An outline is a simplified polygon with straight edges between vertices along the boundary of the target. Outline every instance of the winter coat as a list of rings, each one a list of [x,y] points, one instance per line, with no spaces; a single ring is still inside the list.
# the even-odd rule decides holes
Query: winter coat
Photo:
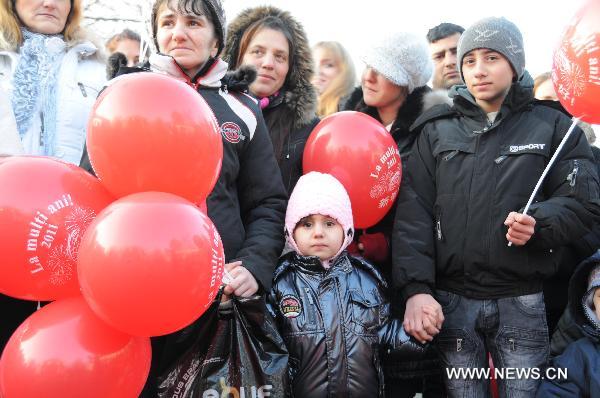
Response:
[[[542,172],[571,124],[570,120],[558,111],[533,102],[531,87],[520,81],[512,85],[494,122],[489,123],[486,115],[464,86],[454,88],[454,106],[443,105],[434,107],[415,122],[412,130],[421,132],[415,144],[407,169],[409,189],[401,190],[393,239],[394,282],[406,298],[418,293],[430,293],[434,287],[477,299],[490,299],[530,294],[541,291],[543,279],[556,272],[558,261],[556,249],[588,233],[600,210],[598,178],[589,145],[581,130],[576,128],[547,176],[528,213],[536,220],[535,233],[525,246],[507,246],[505,220],[510,211],[522,211]]]
[[[537,393],[537,397],[600,397],[600,324],[588,318],[583,309],[583,298],[588,290],[588,280],[591,270],[600,265],[600,252],[596,254],[583,262],[576,270],[569,284],[569,309],[574,316],[575,322],[583,334],[581,338],[571,343],[561,355],[553,359],[550,366],[556,369],[567,369],[567,379],[544,380]]]
[[[328,270],[324,269],[317,256],[303,257],[294,252],[290,252],[281,258],[279,266],[274,275],[273,288],[268,299],[290,355],[289,363],[293,397],[374,397],[383,394],[383,381],[379,358],[379,348],[396,351],[409,357],[419,357],[423,351],[422,347],[409,338],[404,331],[401,320],[390,319],[389,306],[386,297],[387,284],[377,270],[366,262],[343,253],[334,262]]]
[[[288,193],[291,193],[297,181],[302,174],[302,159],[305,143],[311,132],[319,121],[316,115],[317,99],[316,92],[310,81],[313,74],[313,66],[312,55],[306,35],[301,25],[287,12],[271,6],[262,6],[244,10],[228,25],[226,42],[223,58],[233,70],[239,68],[237,61],[240,50],[241,38],[248,27],[255,22],[269,16],[273,16],[279,18],[291,32],[294,52],[290,55],[291,64],[285,81],[279,95],[271,100],[268,106],[262,111],[273,143],[276,157],[280,168],[283,181]]]
[[[84,41],[70,47],[64,56],[58,73],[57,94],[56,136],[54,156],[61,160],[78,165],[81,159],[85,142],[88,117],[92,107],[99,92],[106,83],[104,63],[100,59],[96,46],[90,42]],[[13,77],[19,58],[19,54],[12,51],[0,51],[0,127],[0,154],[9,155],[39,155],[39,147],[31,148],[25,147],[18,132],[11,101]],[[39,124],[33,122],[30,128],[37,130],[32,133],[33,137],[39,137]]]

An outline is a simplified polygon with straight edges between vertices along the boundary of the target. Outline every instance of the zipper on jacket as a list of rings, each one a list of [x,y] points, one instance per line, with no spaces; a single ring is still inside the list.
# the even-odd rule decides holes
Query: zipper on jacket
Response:
[[[443,161],[448,161],[455,157],[459,152],[459,150],[453,150],[447,155],[443,158],[445,160]]]
[[[494,161],[496,164],[500,164],[501,163],[507,158],[507,155],[501,155],[501,156],[495,159]]]
[[[579,168],[578,160],[574,160],[574,166],[572,171],[567,177],[567,181],[569,181],[569,185],[572,187],[574,187],[576,183],[576,180]]]
[[[314,301],[310,293],[310,289],[307,287],[305,287],[305,291],[307,296],[307,298],[310,303],[310,304],[314,306]]]
[[[304,287],[304,291],[308,301],[310,304],[312,308],[308,309],[306,309],[306,315],[307,313],[306,319],[308,324],[316,324],[316,320],[315,320],[314,316],[316,309],[314,308],[315,304],[309,287]]]
[[[435,223],[435,227],[436,237],[438,241],[443,241],[444,239],[442,231],[441,220],[441,211],[438,211],[436,217]]]

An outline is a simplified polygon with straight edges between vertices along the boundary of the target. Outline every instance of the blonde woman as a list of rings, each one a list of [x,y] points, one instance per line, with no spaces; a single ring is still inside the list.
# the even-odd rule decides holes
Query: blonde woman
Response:
[[[21,154],[51,156],[73,164],[79,164],[83,153],[88,115],[99,91],[105,85],[105,67],[99,56],[97,47],[86,39],[80,24],[82,19],[82,0],[0,0],[0,103],[0,154],[17,156]]]
[[[316,44],[313,48],[313,56],[316,68],[312,83],[315,87],[319,95],[318,102],[317,113],[319,117],[325,117],[340,110],[342,104],[353,91],[356,81],[356,75],[354,66],[349,54],[340,43],[333,41],[324,41]]]

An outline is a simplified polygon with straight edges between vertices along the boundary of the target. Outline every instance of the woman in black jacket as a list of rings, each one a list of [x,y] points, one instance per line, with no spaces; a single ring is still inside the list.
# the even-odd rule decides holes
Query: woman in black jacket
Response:
[[[159,53],[150,57],[150,70],[169,75],[194,87],[211,108],[221,128],[223,144],[223,161],[219,178],[207,201],[208,214],[220,233],[225,251],[226,267],[232,277],[224,293],[245,297],[270,290],[273,270],[283,247],[283,222],[286,203],[286,195],[263,118],[256,101],[239,90],[234,84],[224,88],[223,81],[228,65],[218,57],[224,45],[224,13],[219,0],[155,0],[152,11],[152,30]],[[142,397],[156,397],[156,377],[166,370],[189,345],[180,332],[153,339],[153,362],[150,376]],[[252,76],[242,73],[238,76],[243,80],[251,80]]]
[[[259,100],[270,135],[285,187],[289,194],[302,174],[302,157],[306,140],[319,120],[316,116],[316,92],[310,81],[313,74],[312,57],[304,29],[289,13],[273,7],[258,7],[245,10],[228,25],[228,37],[223,58],[229,63],[230,68],[235,69],[242,65],[250,65],[256,68],[258,77],[250,86],[250,93]]]

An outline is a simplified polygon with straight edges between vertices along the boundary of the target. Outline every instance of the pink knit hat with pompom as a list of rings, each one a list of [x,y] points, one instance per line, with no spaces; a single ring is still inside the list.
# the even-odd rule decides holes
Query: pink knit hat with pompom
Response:
[[[337,220],[343,228],[344,234],[344,241],[339,251],[328,263],[335,258],[353,241],[354,229],[352,211],[350,199],[343,185],[332,175],[318,172],[311,172],[302,176],[298,181],[289,199],[285,220],[285,236],[290,246],[298,253],[302,255],[293,237],[294,230],[298,222],[305,217],[316,214],[328,216]]]

